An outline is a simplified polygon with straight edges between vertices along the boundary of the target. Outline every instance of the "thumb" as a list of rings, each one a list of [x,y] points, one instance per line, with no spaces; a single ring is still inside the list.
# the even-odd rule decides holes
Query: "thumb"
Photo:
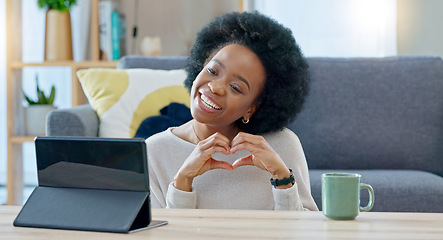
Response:
[[[215,160],[216,159],[211,159],[210,166],[211,171],[213,169],[221,169],[232,170],[234,169],[232,165],[227,162],[223,161]]]
[[[232,165],[233,169],[237,168],[241,166],[249,165],[253,165],[254,167],[254,163],[253,160],[252,155],[247,156],[242,158],[237,159]]]

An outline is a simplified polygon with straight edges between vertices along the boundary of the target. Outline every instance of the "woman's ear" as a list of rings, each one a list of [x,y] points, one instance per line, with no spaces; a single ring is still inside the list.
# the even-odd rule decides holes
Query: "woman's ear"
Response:
[[[259,105],[260,104],[256,103],[254,104],[250,107],[249,108],[245,114],[244,114],[242,118],[249,121],[249,120],[256,111],[258,109]]]

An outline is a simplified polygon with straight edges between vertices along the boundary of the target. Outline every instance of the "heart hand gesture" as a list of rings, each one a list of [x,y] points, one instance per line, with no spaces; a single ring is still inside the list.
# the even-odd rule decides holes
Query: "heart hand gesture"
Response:
[[[174,178],[173,185],[178,189],[185,191],[191,191],[193,179],[198,176],[203,174],[208,171],[214,169],[225,169],[231,171],[241,166],[248,165],[252,165],[269,172],[275,179],[282,179],[290,176],[290,172],[283,161],[262,136],[239,132],[231,143],[228,138],[219,133],[215,133],[206,139],[199,142],[192,153],[188,157],[183,164]],[[227,162],[213,159],[212,155],[218,151],[227,155],[233,154],[242,149],[249,151],[251,155],[236,160],[232,165]],[[276,188],[288,188],[293,185],[283,185]]]
[[[185,161],[180,169],[174,178],[174,186],[178,189],[185,191],[191,191],[192,186],[192,182],[194,178],[210,170],[215,169],[220,169],[233,170],[232,165],[226,162],[213,159],[212,156],[214,153],[219,152],[223,153],[227,155],[230,154],[230,148],[229,139],[220,133],[216,133],[205,139],[199,142],[192,153],[190,155]]]
[[[250,152],[250,155],[239,159],[235,161],[232,165],[234,169],[241,166],[248,165],[252,165],[269,172],[276,179],[281,179],[286,178],[290,176],[290,172],[281,158],[273,149],[263,137],[258,135],[254,135],[242,132],[240,132],[233,140],[231,143],[232,148],[230,152],[233,154],[239,150],[244,149]],[[291,186],[280,186],[280,188],[287,188]]]

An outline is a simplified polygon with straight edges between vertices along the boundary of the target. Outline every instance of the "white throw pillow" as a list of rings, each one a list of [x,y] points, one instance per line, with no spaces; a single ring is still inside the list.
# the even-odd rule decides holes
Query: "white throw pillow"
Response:
[[[100,119],[99,130],[99,137],[129,138],[134,136],[143,120],[151,116],[160,115],[159,110],[173,102],[182,103],[189,107],[190,102],[188,90],[184,87],[183,83],[186,77],[186,73],[183,69],[175,70],[129,69],[110,69],[92,68],[88,69],[79,70],[77,74],[87,98],[92,107],[97,113]]]

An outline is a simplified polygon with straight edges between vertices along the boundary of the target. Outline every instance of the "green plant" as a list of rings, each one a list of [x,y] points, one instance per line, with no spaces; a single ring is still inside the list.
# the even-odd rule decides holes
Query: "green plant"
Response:
[[[40,90],[38,80],[38,75],[36,75],[36,83],[37,99],[36,101],[32,100],[25,94],[24,95],[26,100],[29,104],[30,105],[44,104],[48,105],[52,105],[54,101],[55,97],[55,88],[56,87],[52,86],[51,91],[49,97],[46,97],[43,91]]]
[[[37,3],[39,8],[52,9],[58,10],[61,11],[69,11],[71,7],[75,5],[76,4],[76,0],[38,0]]]

